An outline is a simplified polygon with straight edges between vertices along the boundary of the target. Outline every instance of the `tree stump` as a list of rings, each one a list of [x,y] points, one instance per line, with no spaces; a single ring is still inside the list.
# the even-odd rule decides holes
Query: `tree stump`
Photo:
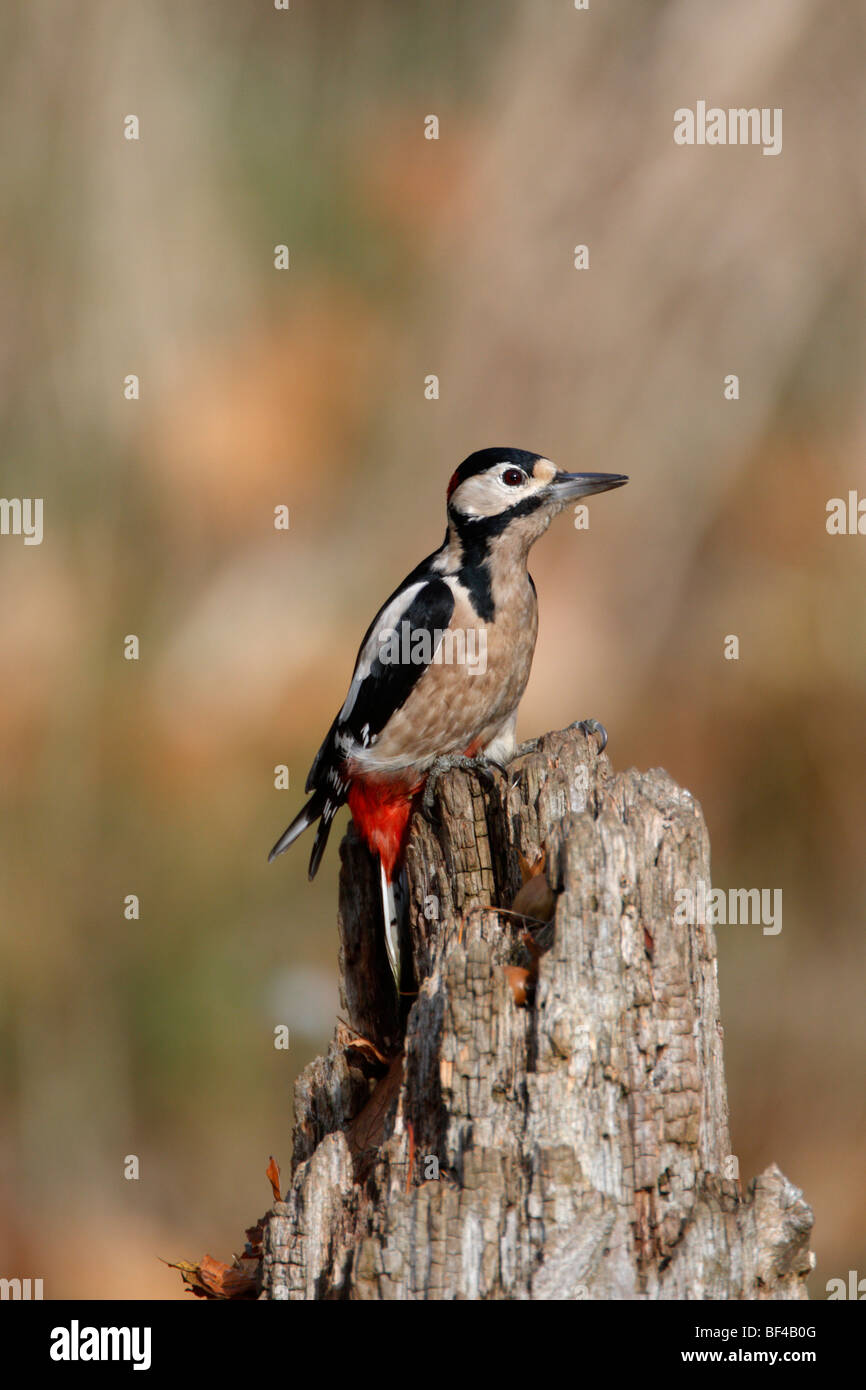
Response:
[[[266,1222],[261,1296],[268,1299],[805,1299],[812,1215],[800,1192],[773,1165],[742,1192],[730,1150],[714,932],[710,926],[675,924],[675,892],[710,880],[708,836],[700,806],[663,771],[616,773],[578,725],[548,736],[504,778],[453,772],[437,787],[434,819],[415,815],[407,855],[410,894],[409,941],[416,991],[398,1003],[385,956],[376,874],[370,856],[351,831],[343,841],[339,912],[343,1002],[350,1029],[339,1027],[327,1055],[308,1066],[295,1087],[293,1182]],[[547,879],[557,895],[553,922],[544,928],[506,914],[521,884],[518,851],[530,860],[545,846]],[[525,1005],[518,1005],[517,979],[528,982]]]

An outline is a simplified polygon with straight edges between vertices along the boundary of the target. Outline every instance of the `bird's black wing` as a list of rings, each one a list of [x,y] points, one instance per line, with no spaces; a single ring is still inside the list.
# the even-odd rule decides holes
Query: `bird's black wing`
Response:
[[[320,784],[327,767],[343,762],[354,746],[364,748],[373,744],[391,717],[405,702],[427,667],[453,615],[454,596],[449,585],[441,577],[428,573],[416,579],[417,570],[386,603],[368,628],[361,646],[347,697],[313,764],[307,782],[307,792]],[[396,634],[389,647],[386,636]]]
[[[346,798],[348,786],[343,767],[353,752],[373,745],[390,718],[403,705],[432,659],[454,612],[454,596],[448,584],[430,569],[429,561],[418,567],[382,608],[369,627],[360,650],[347,697],[313,763],[305,789],[313,795],[271,850],[270,859],[282,853],[307,827],[319,821],[309,864],[309,877],[316,875],[333,819]],[[388,659],[395,655],[394,642],[388,643],[388,634],[396,634],[398,660]]]

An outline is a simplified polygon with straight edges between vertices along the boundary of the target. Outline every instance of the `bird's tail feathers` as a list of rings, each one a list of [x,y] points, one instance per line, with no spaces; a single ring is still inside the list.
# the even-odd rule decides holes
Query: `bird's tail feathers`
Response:
[[[328,839],[332,822],[338,807],[328,800],[320,812],[320,819],[312,849],[308,872],[309,880],[313,879],[319,867]]]
[[[270,851],[268,858],[268,863],[281,854],[318,818],[321,808],[316,805],[318,799],[315,795],[302,809],[279,838]]]
[[[395,877],[389,879],[380,860],[380,876],[386,949],[389,963],[398,993],[401,987],[401,950],[400,941],[402,926],[408,910],[408,885],[405,866],[401,866]]]
[[[307,828],[320,819],[320,823],[313,847],[310,866],[310,879],[314,876],[324,850],[334,813],[322,792],[317,790],[279,838],[268,855],[268,863],[285,851]]]

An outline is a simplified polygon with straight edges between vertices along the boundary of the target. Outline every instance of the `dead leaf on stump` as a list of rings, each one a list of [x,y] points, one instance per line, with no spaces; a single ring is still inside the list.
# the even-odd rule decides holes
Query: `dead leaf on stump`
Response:
[[[197,1266],[186,1262],[168,1263],[170,1268],[178,1269],[189,1291],[198,1297],[217,1300],[255,1299],[258,1295],[257,1280],[259,1259],[243,1259],[228,1265],[206,1254]]]
[[[270,1156],[269,1164],[266,1170],[266,1174],[271,1184],[274,1201],[281,1202],[280,1183],[280,1169],[273,1156]]]
[[[197,1297],[214,1300],[234,1300],[257,1299],[259,1291],[259,1273],[262,1256],[265,1216],[245,1231],[246,1239],[243,1255],[234,1257],[230,1265],[206,1255],[196,1264],[185,1261],[172,1262],[164,1261],[169,1267],[179,1271],[187,1289]],[[270,1182],[275,1202],[280,1201],[280,1169],[272,1156],[265,1172]]]
[[[388,1067],[389,1059],[380,1051],[372,1041],[362,1036],[340,1018],[336,1032],[336,1044],[345,1050],[357,1052],[367,1063]]]
[[[349,1124],[345,1131],[350,1151],[356,1164],[379,1149],[385,1138],[386,1123],[390,1109],[400,1090],[403,1072],[403,1057],[401,1053],[391,1059],[387,1073],[378,1081],[365,1105]]]
[[[527,968],[511,965],[503,967],[506,979],[512,991],[515,1004],[519,1007],[526,1007],[528,1001],[527,995],[532,982],[531,973]]]
[[[532,862],[518,852],[518,859],[523,884],[515,896],[511,908],[511,912],[542,923],[547,922],[554,916],[556,897],[544,872],[547,858],[545,846],[543,846]]]
[[[539,963],[545,951],[538,943],[529,931],[524,931],[520,938],[530,958],[529,968],[513,965],[502,967],[513,994],[515,1004],[519,1007],[526,1007],[538,980]]]

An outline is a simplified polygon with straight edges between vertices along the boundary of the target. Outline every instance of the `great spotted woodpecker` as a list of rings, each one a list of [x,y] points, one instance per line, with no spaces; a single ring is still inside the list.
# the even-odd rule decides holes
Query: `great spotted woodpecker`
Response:
[[[554,518],[571,500],[624,485],[628,477],[615,474],[561,472],[545,457],[515,448],[490,448],[471,454],[452,475],[447,490],[447,530],[443,544],[408,575],[374,618],[362,642],[347,696],[314,760],[305,788],[312,796],[271,850],[269,860],[282,853],[307,827],[318,821],[309,867],[311,880],[319,867],[334,816],[346,801],[358,832],[379,861],[388,956],[399,989],[398,907],[395,893],[411,815],[429,779],[445,767],[476,759],[502,765],[514,758],[517,708],[528,680],[537,634],[537,592],[527,569],[528,551]]]

